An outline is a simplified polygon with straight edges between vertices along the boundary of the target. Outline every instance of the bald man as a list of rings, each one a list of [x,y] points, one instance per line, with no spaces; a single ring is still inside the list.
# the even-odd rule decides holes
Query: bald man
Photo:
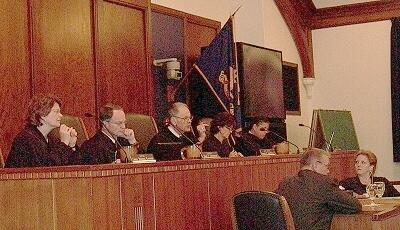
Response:
[[[196,128],[199,134],[196,138],[192,130],[192,120],[193,118],[190,111],[188,107],[185,103],[179,102],[174,102],[170,107],[168,111],[168,122],[167,126],[161,129],[159,133],[154,136],[151,140],[147,149],[148,153],[152,153],[157,161],[179,160],[182,159],[181,154],[181,149],[189,145],[197,144],[199,147],[204,140],[206,136],[205,131],[205,125],[201,123]]]
[[[328,176],[329,172],[330,156],[328,152],[320,149],[310,148],[302,156],[300,160],[300,170],[297,175],[287,178],[281,182],[276,192],[284,196],[288,203],[292,213],[296,229],[299,230],[311,230],[330,229],[331,222],[334,214],[338,213],[345,214],[350,214],[360,212],[362,206],[358,200],[345,192],[339,189],[339,185],[330,177]]]

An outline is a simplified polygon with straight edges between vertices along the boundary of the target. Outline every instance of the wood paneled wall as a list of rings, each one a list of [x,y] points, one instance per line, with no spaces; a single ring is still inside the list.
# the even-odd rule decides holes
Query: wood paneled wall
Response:
[[[32,83],[31,87],[33,94],[53,94],[59,97],[62,102],[62,112],[82,117],[88,129],[93,132],[96,122],[92,119],[84,118],[83,113],[88,112],[94,114],[96,109],[95,102],[95,93],[94,56],[94,52],[92,44],[92,31],[91,0],[35,0],[29,1],[31,10],[30,13],[32,22],[30,28],[32,33],[31,40],[32,73],[31,78]]]
[[[221,23],[152,4],[147,0],[0,0],[0,137],[3,143],[0,147],[6,158],[14,137],[23,127],[29,101],[34,94],[54,94],[62,100],[62,113],[69,114],[82,117],[89,132],[89,136],[93,135],[96,128],[96,119],[85,118],[83,113],[97,114],[98,108],[107,102],[111,102],[121,105],[125,111],[153,115],[157,109],[154,104],[155,99],[164,96],[155,94],[152,66],[151,12],[153,8],[185,20],[196,21],[199,26],[194,33],[207,35],[191,43],[190,52],[200,53],[200,47],[208,44],[219,29]],[[183,41],[188,40],[193,33],[182,33]],[[182,54],[184,64],[187,56]]]
[[[139,9],[124,5],[120,5],[104,1],[101,1],[98,5],[97,20],[98,18],[97,35],[98,58],[99,100],[100,106],[110,101],[123,106],[126,111],[148,114],[152,114],[152,83],[148,73],[147,43],[147,30],[146,9]]]
[[[0,0],[0,136],[3,140],[3,146],[0,146],[4,154],[8,153],[10,142],[18,130],[23,127],[24,117],[32,91],[31,87],[30,66],[30,44],[28,12],[28,6],[26,1],[18,1]]]

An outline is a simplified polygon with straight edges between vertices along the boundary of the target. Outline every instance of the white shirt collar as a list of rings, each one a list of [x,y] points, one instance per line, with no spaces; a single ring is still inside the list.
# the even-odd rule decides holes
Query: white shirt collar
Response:
[[[182,136],[172,125],[169,125],[168,128],[174,135],[175,136],[179,138]]]
[[[116,140],[106,132],[102,130],[102,133],[106,135],[115,145],[116,141]]]

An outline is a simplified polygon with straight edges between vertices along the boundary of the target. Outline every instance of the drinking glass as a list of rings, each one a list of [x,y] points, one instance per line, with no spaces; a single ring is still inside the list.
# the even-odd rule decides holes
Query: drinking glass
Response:
[[[366,186],[366,191],[369,196],[370,201],[371,199],[371,204],[365,206],[377,206],[377,205],[374,201],[376,194],[375,184],[370,184]]]
[[[375,188],[375,193],[378,198],[382,198],[383,195],[385,190],[385,183],[383,182],[374,182]]]

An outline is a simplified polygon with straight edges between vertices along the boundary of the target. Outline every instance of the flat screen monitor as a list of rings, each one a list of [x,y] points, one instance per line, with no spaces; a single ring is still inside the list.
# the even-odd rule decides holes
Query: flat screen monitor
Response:
[[[282,68],[282,52],[280,51],[240,42],[237,43],[238,57],[238,64],[241,100],[241,104],[242,114],[244,118],[256,117],[263,116],[269,118],[275,118],[286,119],[286,114],[284,104]]]

